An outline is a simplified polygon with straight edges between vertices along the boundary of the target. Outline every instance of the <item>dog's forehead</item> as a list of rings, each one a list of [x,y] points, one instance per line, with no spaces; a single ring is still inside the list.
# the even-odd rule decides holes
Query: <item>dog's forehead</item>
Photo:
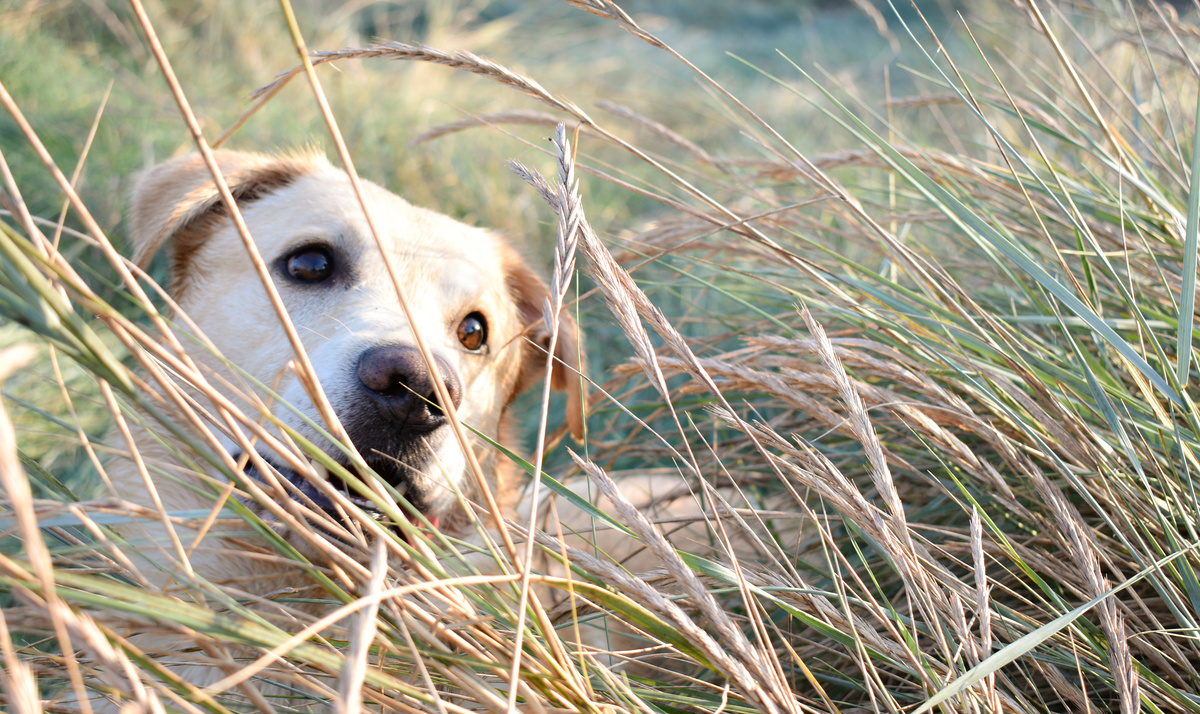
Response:
[[[466,225],[440,213],[412,205],[391,191],[364,179],[359,182],[363,200],[370,212],[376,228],[393,250],[416,249],[432,249],[431,256],[456,254],[471,255],[483,250],[487,255],[495,252],[494,239],[486,231]],[[260,200],[259,206],[280,218],[289,219],[298,229],[309,223],[315,229],[332,230],[338,228],[348,228],[370,239],[370,232],[362,207],[347,176],[340,169],[324,167],[297,178],[289,185]],[[276,236],[281,240],[289,240],[287,234]]]

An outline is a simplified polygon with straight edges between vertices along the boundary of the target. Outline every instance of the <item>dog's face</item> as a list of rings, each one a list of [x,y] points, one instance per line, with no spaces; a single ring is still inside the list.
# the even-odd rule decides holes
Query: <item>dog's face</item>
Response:
[[[547,287],[497,235],[413,206],[375,184],[362,181],[364,199],[412,309],[415,325],[405,319],[391,278],[347,176],[320,157],[280,158],[220,151],[217,157],[246,223],[338,417],[362,457],[434,523],[456,506],[455,489],[472,494],[463,454],[443,412],[431,372],[418,351],[414,335],[418,331],[433,355],[437,374],[463,422],[496,439],[508,406],[518,393],[545,372],[547,329],[539,320]],[[146,262],[163,242],[173,242],[171,289],[176,302],[228,359],[280,395],[318,425],[323,422],[293,368],[294,354],[242,242],[219,197],[208,170],[196,155],[159,165],[141,177],[134,191],[132,233],[139,262]],[[565,317],[560,326],[554,382],[561,389],[577,361],[574,325]],[[348,460],[287,407],[275,406],[274,414],[343,463]],[[303,479],[281,467],[280,472],[321,507],[330,503]],[[573,430],[579,426],[577,398],[569,406]],[[259,449],[277,467],[282,461]]]

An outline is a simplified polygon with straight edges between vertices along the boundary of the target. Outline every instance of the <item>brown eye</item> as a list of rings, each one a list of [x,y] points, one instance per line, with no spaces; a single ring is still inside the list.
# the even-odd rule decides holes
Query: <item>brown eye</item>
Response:
[[[457,336],[461,344],[469,350],[476,351],[480,349],[487,343],[487,324],[486,319],[480,312],[473,312],[464,318],[457,328]]]
[[[334,265],[330,250],[323,246],[307,246],[298,250],[287,258],[287,271],[293,277],[303,282],[316,283],[327,280],[332,274]]]

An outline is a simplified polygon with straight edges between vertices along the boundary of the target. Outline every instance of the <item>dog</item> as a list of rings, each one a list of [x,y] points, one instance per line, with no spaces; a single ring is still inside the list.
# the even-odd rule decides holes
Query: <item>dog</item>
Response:
[[[452,431],[430,369],[415,344],[418,329],[431,351],[437,374],[461,421],[486,438],[475,440],[482,470],[503,505],[511,509],[516,478],[485,440],[512,444],[514,398],[545,375],[550,330],[541,314],[549,289],[515,249],[497,234],[412,205],[372,182],[361,181],[362,197],[412,307],[416,325],[407,321],[349,176],[315,152],[278,156],[221,150],[215,157],[344,433],[368,465],[434,527],[449,535],[461,535],[471,521],[460,504],[482,496],[468,473],[468,459]],[[294,366],[296,356],[204,161],[195,153],[171,160],[143,172],[132,191],[130,233],[134,262],[145,267],[161,247],[170,247],[169,291],[178,308],[219,352],[189,350],[204,371],[229,376],[227,361],[279,396],[275,401],[263,387],[256,390],[275,418],[354,473],[351,458],[316,427],[330,428]],[[187,560],[195,575],[249,600],[314,582],[291,562],[265,556],[265,544],[243,536],[237,539],[209,535]],[[106,467],[116,496],[144,507],[171,512],[210,510],[225,478],[214,466],[199,479],[187,475],[152,478],[132,460],[120,459]],[[306,477],[261,442],[251,454],[226,434],[221,445],[245,467],[246,480],[284,485],[268,492],[342,519],[343,513],[313,481],[323,477],[368,512],[373,505],[317,466]],[[186,597],[195,580],[183,577],[164,524],[144,519],[118,529],[128,542],[140,544],[132,564],[147,586]],[[582,431],[581,363],[576,325],[566,313],[558,318],[551,386],[568,391],[567,422],[576,436]],[[145,464],[171,463],[170,446],[132,423],[132,438]],[[186,636],[138,640],[149,650],[178,653],[190,645]],[[192,668],[179,674],[200,687],[222,675],[216,668]],[[304,535],[280,525],[280,536],[303,551]],[[212,410],[199,389],[187,393]],[[261,504],[245,499],[245,505],[267,516]],[[250,399],[235,402],[256,414]]]

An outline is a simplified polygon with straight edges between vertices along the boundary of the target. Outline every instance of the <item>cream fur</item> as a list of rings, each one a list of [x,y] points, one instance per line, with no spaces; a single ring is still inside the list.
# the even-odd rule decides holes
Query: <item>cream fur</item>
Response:
[[[544,352],[529,343],[544,340],[546,326],[537,324],[547,287],[497,235],[412,205],[376,184],[363,181],[364,198],[417,318],[416,326],[405,320],[360,205],[344,172],[315,155],[282,158],[234,152],[218,152],[218,161],[334,409],[345,420],[351,418],[363,393],[356,368],[361,354],[374,345],[413,345],[415,329],[459,376],[464,397],[458,412],[463,422],[504,443],[508,409],[515,395],[544,373]],[[220,360],[229,360],[265,385],[275,386],[282,398],[318,425],[322,420],[289,364],[295,357],[205,165],[194,154],[157,166],[140,177],[133,195],[131,240],[136,261],[146,263],[163,244],[173,245],[171,285],[178,305],[221,352],[221,359],[195,348],[191,356],[215,372],[236,379]],[[254,538],[225,538],[209,535],[188,561],[198,577],[253,600],[287,588],[309,588],[313,581],[295,567],[272,558],[266,544]],[[430,441],[434,459],[416,480],[433,493],[429,517],[440,516],[444,531],[463,527],[453,491],[477,495],[466,473],[464,456],[453,436],[444,434]],[[135,546],[135,566],[149,586],[192,601],[197,585],[184,576],[161,525],[145,520],[119,529]],[[309,242],[331,246],[344,273],[335,285],[298,284],[282,273],[285,257]],[[153,486],[165,510],[173,512],[212,508],[213,487],[197,477],[155,475]],[[153,508],[148,486],[131,460],[114,458],[106,467],[118,497]],[[476,310],[487,316],[489,338],[486,354],[471,353],[460,344],[455,330],[464,316]],[[183,657],[193,642],[184,633],[135,638],[136,644],[159,657]],[[279,419],[333,455],[337,452],[296,414],[277,402],[271,411]],[[165,448],[136,425],[133,440],[151,465],[173,463]],[[480,449],[484,469],[502,494],[515,493],[492,449]],[[201,687],[225,674],[211,667],[174,664],[174,672]],[[577,368],[574,324],[562,318],[559,357]],[[570,370],[556,366],[556,385],[570,384]],[[118,703],[97,701],[99,711],[116,711]],[[571,422],[579,427],[579,399],[574,399]],[[214,469],[205,475],[219,486],[225,479]],[[186,546],[197,533],[179,529]],[[235,451],[233,440],[221,437],[229,452]]]

